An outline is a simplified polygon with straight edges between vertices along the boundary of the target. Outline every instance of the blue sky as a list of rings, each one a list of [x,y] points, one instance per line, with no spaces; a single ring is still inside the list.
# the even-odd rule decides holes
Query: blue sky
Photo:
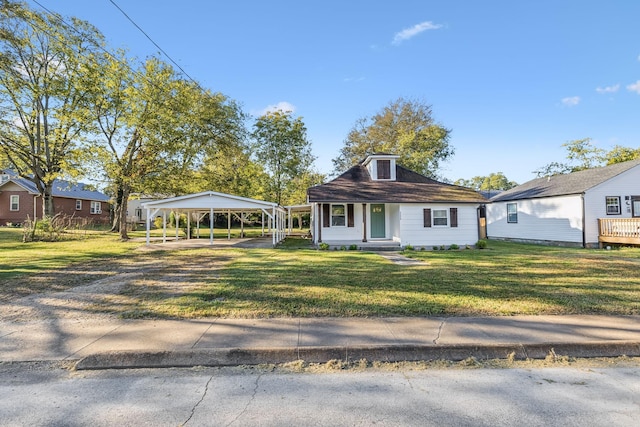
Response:
[[[616,144],[636,148],[640,147],[640,0],[550,1],[435,0],[414,1],[322,1],[114,0],[183,70],[203,86],[240,102],[246,112],[257,115],[277,105],[287,106],[305,121],[319,172],[329,173],[347,134],[358,118],[371,116],[399,96],[431,104],[435,120],[452,131],[451,142],[456,155],[442,167],[441,175],[451,180],[500,172],[520,184],[535,177],[531,172],[550,162],[565,160],[564,142],[589,137],[597,147],[608,150]],[[112,48],[127,47],[132,55],[143,58],[159,51],[109,0],[37,0],[42,6],[66,16],[72,15],[93,23],[106,37]],[[39,5],[29,0],[30,5],[39,10]]]

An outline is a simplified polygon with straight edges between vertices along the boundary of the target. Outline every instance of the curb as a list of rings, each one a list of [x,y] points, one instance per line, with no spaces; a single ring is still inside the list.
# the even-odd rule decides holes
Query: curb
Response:
[[[640,342],[620,341],[608,342],[475,345],[443,345],[439,346],[405,345],[341,347],[261,348],[245,349],[236,348],[198,349],[151,352],[127,351],[115,351],[89,355],[79,360],[75,365],[76,370],[160,368],[206,366],[211,367],[269,364],[278,364],[302,360],[311,363],[325,363],[331,360],[340,360],[347,362],[362,360],[385,362],[448,360],[459,361],[472,357],[480,360],[513,358],[517,360],[536,359],[543,359],[551,353],[561,356],[584,358],[629,356],[640,357]]]

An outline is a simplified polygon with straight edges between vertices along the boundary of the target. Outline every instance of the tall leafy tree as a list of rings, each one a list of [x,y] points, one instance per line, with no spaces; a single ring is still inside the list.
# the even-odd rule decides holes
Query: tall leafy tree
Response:
[[[433,119],[431,106],[421,102],[399,98],[391,102],[380,111],[371,117],[365,117],[358,120],[348,134],[338,157],[333,159],[334,173],[340,173],[362,160],[367,156],[376,153],[387,153],[399,155],[399,163],[408,168],[433,178],[437,177],[441,162],[448,160],[454,153],[454,149],[449,144],[450,130],[440,125]]]
[[[617,145],[603,156],[607,165],[629,161],[637,159],[640,159],[640,148],[631,148]]]
[[[127,239],[126,214],[129,195],[133,192],[142,192],[166,194],[181,194],[192,189],[192,171],[201,161],[206,151],[216,144],[224,144],[230,137],[235,139],[238,125],[243,130],[240,110],[224,96],[203,91],[198,85],[180,78],[169,65],[155,58],[150,58],[135,70],[122,52],[117,56],[103,55],[101,61],[104,65],[86,77],[96,84],[93,114],[100,132],[93,151],[115,193],[115,213],[112,229],[119,232],[122,239]]]
[[[252,160],[248,148],[238,144],[229,144],[220,147],[208,153],[195,179],[199,188],[203,190],[211,190],[250,198],[263,199],[267,192],[266,188],[269,178],[262,165]]]
[[[455,185],[463,186],[477,190],[507,190],[518,185],[516,182],[508,180],[508,179],[501,171],[496,173],[491,173],[487,176],[477,176],[467,180],[463,179],[459,179],[454,182]]]
[[[266,114],[258,118],[254,124],[252,133],[254,154],[257,160],[262,163],[270,178],[267,184],[267,198],[279,204],[286,203],[286,197],[294,179],[310,171],[314,160],[311,150],[311,144],[306,135],[306,127],[300,117],[296,117],[290,112],[275,111]]]
[[[85,70],[92,67],[87,58],[103,44],[103,37],[96,29],[86,22],[71,18],[73,27],[67,26],[58,15],[35,12],[23,4],[2,0],[0,4],[0,149],[12,168],[21,176],[33,182],[43,198],[43,216],[54,216],[54,206],[52,192],[54,180],[63,175],[74,175],[77,171],[77,156],[81,143],[91,124],[89,101],[91,88],[84,85],[82,76]]]
[[[590,137],[566,142],[562,145],[567,150],[566,161],[562,162],[552,162],[540,168],[534,172],[538,177],[569,173],[592,168],[623,162],[640,158],[640,148],[636,149],[617,145],[611,150],[607,151],[594,146]]]

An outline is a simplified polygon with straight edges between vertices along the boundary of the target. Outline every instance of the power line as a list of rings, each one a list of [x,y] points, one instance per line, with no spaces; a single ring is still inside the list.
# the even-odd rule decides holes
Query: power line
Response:
[[[199,86],[199,84],[174,60],[138,25],[121,7],[116,4],[114,0],[109,0],[111,4],[115,7],[136,27],[151,43],[159,49],[161,53],[167,57],[182,73],[193,82]]]

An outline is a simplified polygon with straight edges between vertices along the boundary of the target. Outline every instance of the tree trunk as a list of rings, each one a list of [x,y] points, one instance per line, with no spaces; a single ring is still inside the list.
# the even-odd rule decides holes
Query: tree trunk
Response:
[[[116,212],[116,216],[119,216],[119,231],[121,240],[128,240],[129,238],[127,231],[127,214],[128,198],[130,194],[130,189],[128,186],[124,185],[121,190],[122,192],[122,198],[120,202],[119,208],[120,208],[119,212]]]
[[[114,206],[114,212],[112,226],[110,232],[120,232],[120,223],[121,215],[120,215],[122,204],[122,200],[123,190],[121,184],[117,184],[116,196]]]
[[[43,202],[42,205],[42,210],[43,218],[48,217],[52,218],[55,214],[55,209],[53,197],[52,192],[52,184],[45,184],[44,191],[42,197]]]

